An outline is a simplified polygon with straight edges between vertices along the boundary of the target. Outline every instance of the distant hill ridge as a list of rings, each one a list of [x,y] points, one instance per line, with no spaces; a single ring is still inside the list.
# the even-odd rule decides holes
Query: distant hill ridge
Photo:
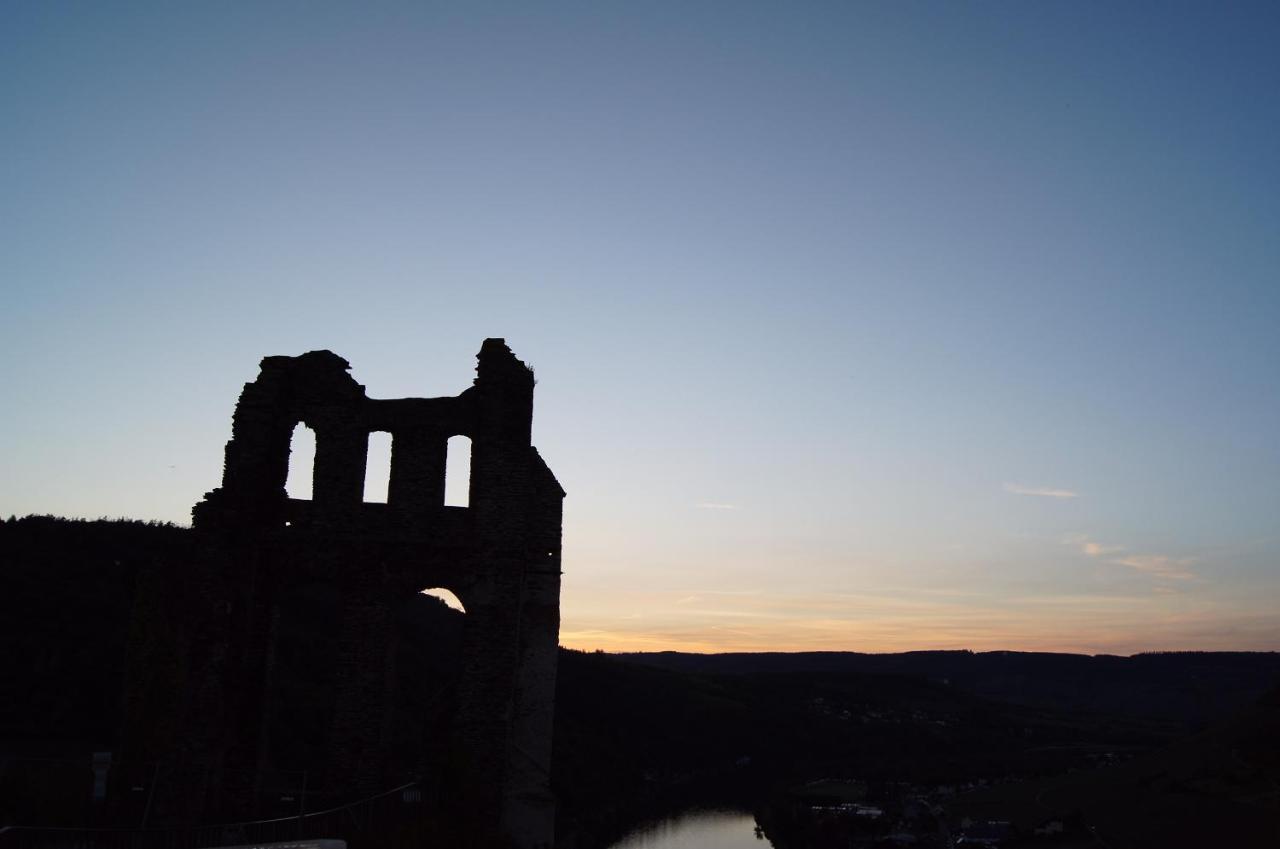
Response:
[[[1160,652],[1123,656],[1033,652],[948,650],[877,654],[852,652],[744,653],[696,654],[673,652],[615,654],[629,662],[681,672],[720,675],[859,674],[900,676],[925,679],[996,701],[1056,709],[1173,720],[1195,726],[1226,715],[1255,700],[1280,682],[1280,652]]]

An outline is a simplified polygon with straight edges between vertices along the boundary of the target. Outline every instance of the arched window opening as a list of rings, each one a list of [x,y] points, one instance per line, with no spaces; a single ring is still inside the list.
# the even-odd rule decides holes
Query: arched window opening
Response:
[[[445,506],[468,507],[470,485],[472,440],[465,436],[454,436],[449,439],[447,444],[445,490]]]
[[[314,431],[303,423],[297,423],[291,436],[287,476],[285,486],[287,496],[294,499],[309,500],[313,498],[313,473],[316,450],[316,436]]]
[[[367,503],[387,503],[391,464],[392,435],[388,432],[376,431],[369,434],[368,441],[365,482],[364,487],[363,501]]]
[[[432,588],[421,591],[422,594],[436,598],[442,601],[450,608],[460,612],[466,612],[459,598],[450,590],[443,588]]]

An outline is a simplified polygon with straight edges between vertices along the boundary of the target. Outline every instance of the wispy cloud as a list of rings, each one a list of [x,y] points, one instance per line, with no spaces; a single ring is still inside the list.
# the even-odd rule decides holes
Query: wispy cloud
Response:
[[[734,510],[738,509],[737,505],[728,503],[706,502],[700,502],[694,506],[699,509],[722,510]]]
[[[1092,557],[1097,557],[1109,554],[1125,551],[1127,547],[1119,545],[1105,545],[1090,539],[1086,534],[1070,534],[1062,537],[1061,544],[1077,548],[1080,552]]]
[[[1106,562],[1127,567],[1153,577],[1170,580],[1194,580],[1198,577],[1189,567],[1195,562],[1193,558],[1177,558],[1162,554],[1127,554],[1121,557],[1109,557],[1127,550],[1126,546],[1114,545],[1105,545],[1081,536],[1072,536],[1064,539],[1064,544],[1076,546],[1083,554],[1093,558],[1108,558]]]
[[[1194,561],[1190,558],[1173,558],[1166,555],[1157,554],[1143,555],[1139,554],[1115,559],[1110,562],[1132,568],[1140,572],[1161,578],[1177,580],[1193,580],[1197,576],[1188,568]]]
[[[1005,491],[1013,494],[1031,496],[1045,497],[1061,499],[1073,499],[1079,497],[1077,492],[1065,489],[1042,487],[1032,487],[1006,481],[1002,487]]]
[[[1085,540],[1078,544],[1081,552],[1091,557],[1099,557],[1121,552],[1126,550],[1124,546],[1114,545],[1104,545],[1093,541]]]

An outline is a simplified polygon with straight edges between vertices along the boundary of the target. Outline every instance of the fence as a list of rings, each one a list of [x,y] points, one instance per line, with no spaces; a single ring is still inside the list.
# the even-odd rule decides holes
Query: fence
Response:
[[[238,846],[310,839],[342,839],[353,849],[419,849],[437,829],[432,827],[423,804],[422,791],[417,782],[410,782],[364,799],[323,810],[303,811],[293,815],[233,823],[163,828],[66,827],[29,825],[0,827],[0,849],[200,849],[219,846]]]

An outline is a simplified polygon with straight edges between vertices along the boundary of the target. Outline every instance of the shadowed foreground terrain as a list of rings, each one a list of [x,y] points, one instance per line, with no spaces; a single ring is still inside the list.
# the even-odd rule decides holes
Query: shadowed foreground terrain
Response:
[[[561,650],[552,782],[559,800],[559,843],[584,849],[605,846],[639,819],[696,804],[723,803],[755,807],[777,846],[821,845],[811,822],[793,813],[814,808],[795,789],[821,778],[855,782],[859,794],[891,810],[907,796],[938,801],[940,832],[965,818],[1010,820],[1026,834],[1053,816],[1088,825],[1113,846],[1192,846],[1234,841],[1239,845],[1274,845],[1280,802],[1280,657],[1272,653],[1171,653],[1122,657],[1000,652],[604,655]],[[172,526],[122,521],[86,522],[32,517],[0,522],[0,625],[3,630],[5,691],[0,695],[0,824],[78,825],[92,822],[90,754],[118,747],[134,588],[151,570],[176,568],[188,556],[189,531]],[[424,595],[397,622],[398,712],[391,733],[404,754],[403,775],[430,789],[430,766],[447,718],[463,615]],[[315,598],[284,618],[279,662],[284,681],[270,717],[271,770],[304,772],[321,760],[328,704],[324,663],[334,599]],[[262,801],[264,815],[297,802],[277,792]]]

